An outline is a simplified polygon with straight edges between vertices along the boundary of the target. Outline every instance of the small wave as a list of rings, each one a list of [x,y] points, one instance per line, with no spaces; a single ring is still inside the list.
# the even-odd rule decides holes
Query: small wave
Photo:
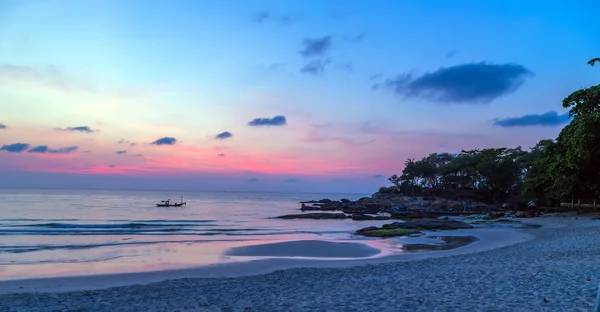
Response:
[[[241,241],[234,239],[229,239],[225,240],[177,240],[155,241],[146,242],[142,241],[138,242],[120,242],[106,243],[92,244],[70,245],[32,245],[18,246],[20,245],[12,246],[0,246],[0,253],[10,253],[15,254],[22,253],[57,250],[79,250],[105,247],[120,246],[140,246],[160,244],[164,244],[181,243],[181,244],[208,243],[218,241]]]
[[[120,256],[107,256],[90,259],[67,259],[45,260],[24,260],[4,261],[0,261],[0,265],[6,266],[13,265],[20,265],[41,264],[64,263],[90,263],[108,261],[118,259],[124,257],[119,255]]]
[[[69,235],[73,236],[88,235],[230,235],[237,232],[237,235],[254,235],[250,232],[263,231],[264,229],[241,228],[237,229],[208,229],[188,227],[146,227],[142,226],[138,227],[134,226],[126,227],[122,226],[118,227],[53,227],[34,227],[24,228],[20,226],[10,229],[4,228],[0,228],[0,235],[43,235],[47,236],[56,235]]]
[[[48,223],[24,224],[15,224],[4,227],[35,228],[74,229],[132,229],[149,227],[156,228],[162,227],[166,228],[171,227],[198,226],[191,223],[169,223],[149,222],[145,221],[143,222],[133,222],[117,224],[110,223],[100,224],[89,224],[67,223],[54,222]],[[211,225],[202,225],[205,226],[213,226]]]
[[[6,221],[15,222],[26,222],[45,221],[49,221],[64,222],[75,221],[79,221],[79,219],[39,219],[21,218],[7,218],[3,219],[0,219],[0,222]]]

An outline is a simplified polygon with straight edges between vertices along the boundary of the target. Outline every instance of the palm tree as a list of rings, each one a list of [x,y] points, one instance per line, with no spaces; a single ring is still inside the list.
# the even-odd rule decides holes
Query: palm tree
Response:
[[[594,66],[596,62],[599,62],[600,64],[600,58],[595,58],[591,59],[588,63],[590,66]]]

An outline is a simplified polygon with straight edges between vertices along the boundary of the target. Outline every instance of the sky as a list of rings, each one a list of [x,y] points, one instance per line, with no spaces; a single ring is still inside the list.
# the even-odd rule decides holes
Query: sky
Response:
[[[565,1],[465,0],[446,1],[280,0],[273,1],[241,0],[201,1],[194,0],[5,0],[0,2],[0,188],[100,188],[249,191],[374,192],[393,174],[401,172],[405,159],[422,157],[433,152],[458,152],[464,149],[521,146],[528,149],[541,139],[554,138],[569,120],[560,102],[572,91],[600,83],[600,70],[586,65],[589,59],[600,56],[598,35],[600,2],[596,0]]]

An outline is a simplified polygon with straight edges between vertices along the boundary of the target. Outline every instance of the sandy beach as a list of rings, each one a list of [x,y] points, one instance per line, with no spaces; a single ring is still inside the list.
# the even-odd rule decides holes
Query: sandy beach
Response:
[[[271,259],[244,265],[215,266],[195,269],[107,276],[0,282],[0,311],[589,311],[593,308],[600,279],[597,262],[600,247],[597,243],[600,232],[600,221],[584,216],[529,218],[526,222],[542,224],[543,228],[520,230],[490,229],[477,232],[481,240],[457,249],[357,261],[320,261]],[[256,252],[255,247],[237,252]],[[265,246],[270,251],[274,246]]]

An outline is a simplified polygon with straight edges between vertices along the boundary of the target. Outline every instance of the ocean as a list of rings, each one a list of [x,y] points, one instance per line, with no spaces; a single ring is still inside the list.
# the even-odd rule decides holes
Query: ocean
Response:
[[[217,263],[247,261],[256,258],[225,256],[225,251],[233,247],[265,243],[297,240],[360,241],[386,251],[400,248],[384,240],[362,237],[351,234],[358,228],[383,224],[387,221],[320,220],[284,220],[271,218],[284,214],[299,213],[299,201],[326,198],[337,200],[344,198],[354,200],[371,194],[313,194],[307,193],[197,192],[100,190],[6,190],[0,190],[0,280],[148,271],[185,268]],[[156,207],[156,203],[168,198],[179,202],[181,194],[188,205],[181,207]]]

